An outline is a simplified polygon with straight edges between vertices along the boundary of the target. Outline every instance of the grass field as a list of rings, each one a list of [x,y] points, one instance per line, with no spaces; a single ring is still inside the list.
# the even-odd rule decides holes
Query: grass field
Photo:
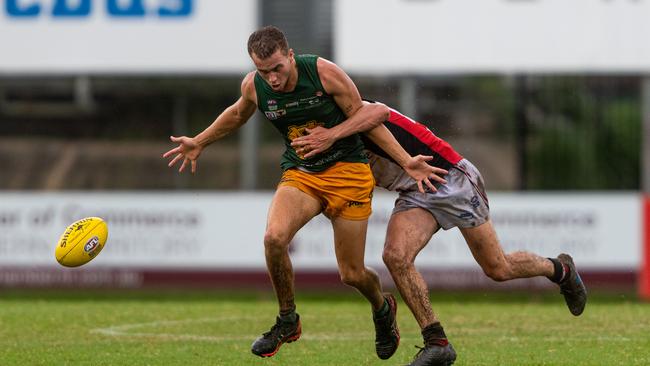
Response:
[[[301,295],[297,298],[298,310],[303,320],[303,336],[298,342],[285,345],[272,359],[260,359],[250,353],[250,342],[272,325],[277,309],[271,293],[182,292],[178,293],[124,292],[50,292],[6,291],[0,294],[0,365],[247,365],[402,365],[408,363],[417,350],[414,346],[421,344],[419,329],[404,304],[399,302],[398,319],[402,334],[400,348],[390,360],[381,361],[374,354],[374,336],[369,307],[357,293]],[[549,294],[534,297],[520,294],[482,293],[478,294],[449,294],[436,296],[432,300],[459,355],[456,365],[650,365],[650,305],[637,302],[628,296],[614,295],[592,296],[583,316],[576,318],[569,314],[559,295]]]

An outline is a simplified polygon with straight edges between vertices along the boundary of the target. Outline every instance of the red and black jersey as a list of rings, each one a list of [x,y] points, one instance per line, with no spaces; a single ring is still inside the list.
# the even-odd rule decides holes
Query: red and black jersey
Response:
[[[399,144],[412,156],[421,155],[426,155],[433,156],[432,160],[428,162],[430,165],[448,170],[464,158],[452,148],[450,144],[438,137],[430,130],[425,125],[421,124],[393,109],[389,107],[390,111],[390,115],[388,119],[384,124],[394,136]],[[389,160],[394,161],[387,153],[363,134],[361,134],[366,149],[373,153]]]

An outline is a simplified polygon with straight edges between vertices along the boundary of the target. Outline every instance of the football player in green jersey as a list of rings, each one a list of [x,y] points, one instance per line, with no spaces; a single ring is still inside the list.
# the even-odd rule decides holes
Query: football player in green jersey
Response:
[[[294,300],[294,274],[288,251],[289,244],[295,233],[314,217],[322,213],[330,219],[333,227],[336,258],[342,282],[357,289],[371,304],[376,333],[375,344],[377,355],[384,360],[393,355],[399,343],[399,333],[396,321],[396,302],[391,294],[383,294],[377,274],[364,264],[365,239],[374,182],[359,136],[353,135],[340,139],[329,149],[308,159],[291,146],[291,141],[315,126],[333,127],[345,121],[354,124],[369,120],[375,121],[378,127],[366,133],[371,140],[381,147],[419,183],[436,190],[430,180],[445,182],[441,176],[447,172],[425,163],[430,157],[408,155],[381,122],[388,117],[389,111],[384,105],[364,105],[354,83],[345,72],[334,63],[313,55],[295,55],[281,30],[275,27],[266,27],[252,33],[248,42],[248,52],[257,70],[246,75],[241,85],[241,97],[218,116],[214,122],[195,137],[171,137],[171,141],[179,145],[162,155],[171,158],[170,167],[181,161],[180,172],[189,164],[192,172],[196,172],[196,162],[204,147],[242,126],[258,108],[283,136],[286,149],[280,164],[284,172],[270,206],[264,240],[266,264],[279,304],[279,314],[274,325],[253,343],[251,352],[262,357],[272,357],[283,343],[292,342],[300,337],[301,325]]]

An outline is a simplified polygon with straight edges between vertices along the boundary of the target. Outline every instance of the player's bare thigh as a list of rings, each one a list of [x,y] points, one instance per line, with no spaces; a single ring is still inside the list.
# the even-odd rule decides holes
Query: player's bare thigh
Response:
[[[384,251],[384,260],[392,262],[395,261],[412,263],[417,255],[427,244],[433,235],[438,229],[438,224],[434,217],[426,210],[419,208],[413,208],[395,213],[391,217],[388,224],[386,240]]]
[[[265,243],[281,243],[288,244],[298,230],[301,228],[314,217],[320,213],[322,209],[321,204],[317,199],[293,186],[279,186],[273,198],[269,210],[265,238]]]
[[[364,259],[367,228],[368,220],[352,220],[336,217],[331,220],[334,233],[335,251],[341,275],[345,277],[345,273],[361,271],[365,268]]]

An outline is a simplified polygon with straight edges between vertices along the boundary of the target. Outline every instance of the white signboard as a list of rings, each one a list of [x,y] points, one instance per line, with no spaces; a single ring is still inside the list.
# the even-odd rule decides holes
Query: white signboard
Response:
[[[247,52],[246,44],[249,34],[256,29],[257,9],[257,0],[220,1],[208,0],[3,0],[4,5],[0,11],[0,74],[100,73],[238,73],[251,69],[251,64]]]
[[[271,193],[195,193],[0,193],[0,266],[58,266],[54,258],[55,244],[67,225],[82,217],[99,216],[107,220],[109,227],[108,240],[103,252],[84,268],[118,267],[122,268],[265,269],[263,239],[268,207],[272,197]],[[490,194],[491,211],[497,232],[506,252],[525,249],[550,258],[564,251],[572,254],[582,268],[635,270],[639,268],[641,254],[641,198],[636,194]],[[321,215],[317,217],[298,233],[292,242],[291,257],[297,269],[337,270],[330,222]],[[453,230],[437,232],[415,262],[422,268],[439,269],[451,268],[478,269],[459,231]],[[370,221],[366,250],[366,264],[383,269],[381,256],[387,224],[396,195],[388,193],[377,193],[373,201],[374,211]]]
[[[650,1],[646,0],[370,0],[337,0],[335,12],[335,59],[348,72],[371,74],[376,73],[450,73],[472,72],[485,73],[537,72],[650,72],[650,42],[646,39],[650,31]]]
[[[641,255],[641,198],[635,194],[489,194],[491,217],[505,253],[522,250],[530,251],[545,257],[554,257],[563,252],[572,254],[583,268],[588,267],[603,269],[628,269],[635,270],[639,268]],[[439,269],[450,268],[479,269],[458,229],[452,229],[447,231],[439,230],[417,257],[416,264],[423,268]],[[295,240],[299,244],[294,253],[295,262],[305,266],[318,267],[329,267],[334,255],[329,235],[330,225],[325,218],[317,217],[303,231],[299,232]],[[394,195],[375,195],[373,202],[374,213],[369,224],[366,253],[366,262],[373,266],[384,266],[381,257],[388,219],[393,207]]]
[[[182,194],[151,194],[129,193],[107,194],[80,193],[76,194],[34,193],[0,193],[0,265],[49,266],[58,266],[54,258],[54,251],[57,241],[67,225],[83,217],[98,216],[107,220],[109,231],[106,246],[97,258],[87,266],[137,267],[166,267],[265,268],[264,251],[262,243],[266,213],[271,198],[270,194],[206,194],[202,193]]]

